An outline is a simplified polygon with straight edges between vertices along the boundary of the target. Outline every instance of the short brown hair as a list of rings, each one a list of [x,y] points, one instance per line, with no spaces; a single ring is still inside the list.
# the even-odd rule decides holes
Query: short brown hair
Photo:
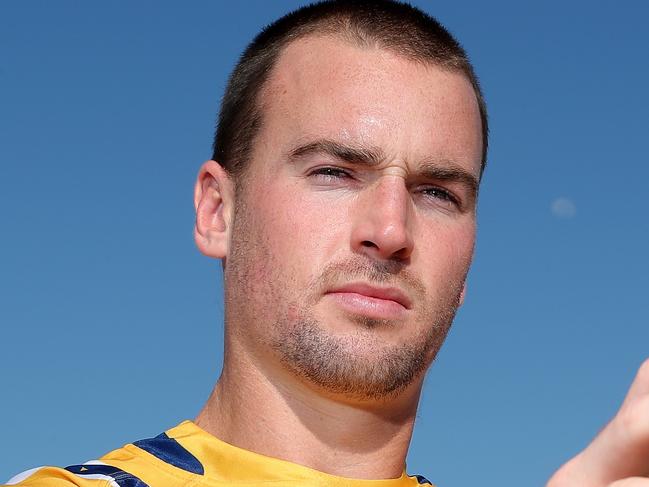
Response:
[[[464,74],[473,86],[480,111],[483,143],[481,175],[486,163],[488,140],[488,124],[486,106],[477,78],[464,50],[458,42],[437,20],[420,10],[408,4],[392,0],[328,0],[302,7],[282,17],[262,30],[247,47],[231,75],[223,97],[213,147],[213,158],[234,176],[241,174],[250,157],[252,146],[263,120],[260,104],[260,95],[283,48],[295,40],[314,34],[334,35],[364,46],[374,46],[390,50],[415,61],[429,63]]]

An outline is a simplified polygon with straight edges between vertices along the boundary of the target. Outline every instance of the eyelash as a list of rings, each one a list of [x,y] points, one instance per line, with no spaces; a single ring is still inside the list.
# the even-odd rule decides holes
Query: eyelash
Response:
[[[316,176],[325,180],[330,181],[342,179],[348,179],[353,177],[351,173],[343,169],[336,167],[328,167],[315,168],[309,175],[312,176]],[[448,202],[460,208],[460,203],[457,197],[447,190],[439,187],[427,187],[419,192],[425,195],[431,195],[433,198]]]
[[[435,193],[436,197],[445,201],[447,201],[459,206],[458,200],[453,194],[448,191],[438,187],[430,187],[432,188],[427,188],[422,191],[422,193]]]
[[[350,178],[352,176],[349,172],[339,168],[333,167],[322,167],[316,169],[311,172],[311,175],[318,176],[323,178],[330,179]]]

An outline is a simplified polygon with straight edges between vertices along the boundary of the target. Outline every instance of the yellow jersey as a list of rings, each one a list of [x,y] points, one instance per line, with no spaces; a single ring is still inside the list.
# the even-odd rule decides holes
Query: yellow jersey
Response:
[[[404,472],[400,478],[384,480],[357,480],[330,475],[307,467],[244,450],[224,442],[209,434],[190,421],[184,421],[179,425],[153,438],[137,441],[115,450],[96,460],[64,468],[50,467],[41,467],[29,470],[12,478],[5,484],[21,487],[221,487],[229,486],[250,487],[260,486],[326,487],[399,487],[432,486],[423,476],[409,476]]]

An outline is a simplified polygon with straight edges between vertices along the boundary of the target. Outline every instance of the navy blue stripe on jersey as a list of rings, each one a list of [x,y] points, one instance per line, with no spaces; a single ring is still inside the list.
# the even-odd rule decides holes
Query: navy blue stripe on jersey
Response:
[[[420,475],[415,475],[415,477],[420,485],[425,484],[427,484],[432,485],[432,484],[429,480],[424,477]]]
[[[75,465],[66,467],[65,469],[73,473],[82,477],[92,475],[103,475],[112,478],[119,487],[149,487],[148,485],[137,477],[129,473],[115,467],[108,465],[87,464],[83,465]]]
[[[153,438],[140,440],[133,443],[137,447],[146,451],[161,460],[171,465],[192,473],[202,475],[204,474],[204,468],[198,459],[181,445],[174,439],[167,436],[165,432]]]

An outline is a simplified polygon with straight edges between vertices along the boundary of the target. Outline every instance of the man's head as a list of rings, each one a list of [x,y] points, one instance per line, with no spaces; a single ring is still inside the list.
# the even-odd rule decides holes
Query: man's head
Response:
[[[255,137],[264,121],[263,112],[263,93],[278,58],[287,45],[300,39],[314,34],[334,36],[359,46],[373,46],[388,50],[417,62],[434,65],[463,74],[473,86],[480,111],[482,126],[482,171],[486,162],[488,139],[488,130],[486,106],[477,78],[464,50],[442,25],[422,11],[407,4],[386,0],[330,0],[310,5],[288,14],[265,28],[249,45],[241,57],[231,76],[223,98],[213,146],[213,160],[217,161],[233,175],[238,175],[247,165]]]
[[[225,127],[223,115],[218,132],[242,130],[252,143],[247,150],[216,148],[229,160],[205,163],[197,184],[197,244],[205,254],[224,259],[227,361],[254,363],[256,368],[283,370],[304,384],[331,395],[366,401],[391,397],[412,386],[417,387],[441,345],[461,300],[474,245],[476,196],[484,155],[484,113],[473,79],[454,65],[423,61],[419,55],[356,36],[349,36],[347,20],[336,31],[316,30],[293,38],[275,55],[254,102],[243,107],[256,123],[246,129],[238,117],[235,127]],[[346,10],[357,4],[359,15],[371,16],[367,2],[340,2]],[[377,1],[384,10],[404,8],[416,19],[410,8]],[[400,24],[393,20],[392,27],[397,32]]]

